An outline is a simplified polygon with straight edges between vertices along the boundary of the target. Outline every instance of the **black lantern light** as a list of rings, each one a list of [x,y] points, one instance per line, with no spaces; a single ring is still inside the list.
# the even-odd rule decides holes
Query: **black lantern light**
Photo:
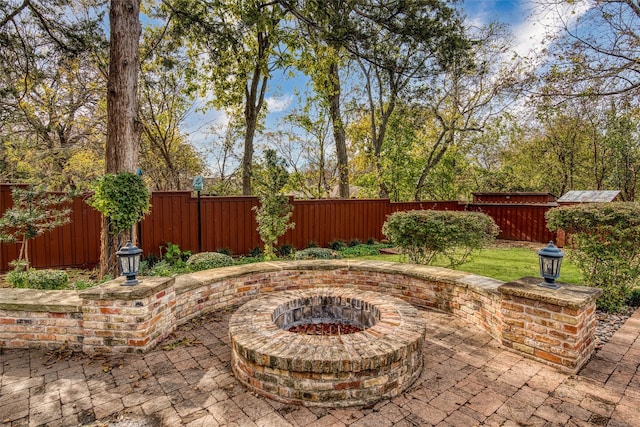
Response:
[[[540,267],[540,275],[544,278],[544,282],[540,283],[541,286],[552,289],[556,289],[560,287],[554,282],[559,276],[562,259],[565,254],[550,241],[549,244],[538,252]]]
[[[139,273],[140,261],[142,250],[131,243],[133,242],[129,241],[115,254],[118,256],[121,275],[126,276],[126,281],[121,285],[126,286],[132,286],[141,283],[135,278]]]

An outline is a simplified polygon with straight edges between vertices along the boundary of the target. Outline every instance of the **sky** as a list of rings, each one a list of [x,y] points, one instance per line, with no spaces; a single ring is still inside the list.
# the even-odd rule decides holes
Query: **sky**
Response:
[[[537,57],[546,45],[549,36],[559,31],[558,13],[544,8],[538,0],[465,0],[460,6],[467,18],[467,22],[471,25],[485,25],[491,22],[496,22],[507,25],[513,36],[513,50],[519,57]],[[266,127],[271,129],[296,107],[295,90],[304,91],[306,80],[303,75],[292,78],[276,75],[272,78],[266,98],[269,113],[266,120]],[[189,123],[186,130],[189,134],[190,139],[199,149],[209,146],[213,136],[205,131],[212,125],[221,128],[225,126],[227,118],[223,112],[217,111],[210,111],[205,114],[195,112],[190,116]],[[578,0],[577,13],[572,10],[564,10],[560,15],[577,17],[583,11]]]

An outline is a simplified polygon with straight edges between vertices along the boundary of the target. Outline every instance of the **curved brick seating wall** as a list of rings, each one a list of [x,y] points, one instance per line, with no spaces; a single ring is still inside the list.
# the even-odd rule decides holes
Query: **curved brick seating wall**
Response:
[[[84,291],[43,291],[19,289],[0,289],[0,347],[58,347],[66,342],[69,347],[89,353],[130,352],[144,351],[154,346],[181,324],[202,313],[242,304],[261,294],[276,291],[330,286],[379,292],[399,298],[417,307],[429,307],[453,313],[468,320],[514,351],[566,371],[575,372],[589,357],[594,347],[595,317],[595,299],[600,294],[598,289],[566,285],[557,290],[549,290],[535,286],[541,279],[527,278],[509,283],[448,269],[407,264],[367,261],[331,260],[262,263],[216,269],[170,278],[145,278],[141,284],[133,287],[120,287],[121,278]]]

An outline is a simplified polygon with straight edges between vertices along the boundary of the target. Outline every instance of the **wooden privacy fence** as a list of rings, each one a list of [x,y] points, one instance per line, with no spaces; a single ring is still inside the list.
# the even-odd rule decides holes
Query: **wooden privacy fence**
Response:
[[[387,215],[393,212],[418,209],[481,211],[493,217],[502,231],[498,238],[542,242],[555,240],[555,234],[546,229],[544,213],[555,205],[527,205],[461,204],[456,201],[391,203],[388,199],[330,199],[326,200],[291,200],[294,207],[292,221],[297,225],[280,239],[279,244],[289,244],[297,248],[304,248],[311,242],[323,246],[334,240],[383,240],[381,229]],[[81,267],[93,267],[99,262],[100,214],[84,203],[86,195],[75,198],[72,202],[71,223],[38,237],[30,243],[29,257],[33,266],[42,268]],[[231,250],[233,254],[245,254],[262,245],[256,230],[255,212],[251,209],[259,203],[255,197],[202,197],[200,201],[202,244],[202,251],[213,251],[225,248]],[[198,201],[190,191],[177,192],[156,192],[152,194],[152,211],[140,224],[140,245],[146,255],[160,255],[160,247],[169,242],[179,245],[181,249],[198,252]],[[8,262],[18,257],[19,244],[0,244],[0,272],[9,271]],[[12,205],[10,185],[0,183],[0,215]]]

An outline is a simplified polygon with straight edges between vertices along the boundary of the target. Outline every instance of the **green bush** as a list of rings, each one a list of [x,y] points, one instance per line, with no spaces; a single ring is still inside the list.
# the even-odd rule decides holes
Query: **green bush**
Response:
[[[344,241],[340,240],[337,240],[329,242],[328,247],[329,248],[335,251],[339,251],[344,248],[348,246],[347,245]]]
[[[153,265],[148,271],[143,271],[144,275],[154,276],[171,277],[175,275],[180,274],[186,270],[183,268],[177,268],[165,260],[161,260]]]
[[[601,288],[603,293],[597,302],[598,308],[610,312],[621,311],[629,298],[633,288],[640,285],[640,203],[595,203],[593,204],[577,205],[552,209],[546,215],[548,228],[553,231],[563,229],[568,236],[569,257],[581,271],[586,285]]]
[[[228,255],[216,252],[203,252],[190,256],[186,263],[190,271],[198,271],[216,268],[229,266],[234,264],[233,259]]]
[[[437,256],[445,259],[450,267],[455,267],[465,262],[472,253],[490,244],[499,233],[499,229],[490,217],[478,212],[438,211],[431,211],[422,210],[416,211],[397,212],[389,216],[383,226],[382,232],[386,235],[393,245],[399,246],[412,263],[429,264],[434,261]]]
[[[347,247],[343,248],[339,251],[342,257],[350,257],[371,256],[380,255],[379,249],[384,248],[392,246],[388,244],[361,244],[355,246]]]
[[[330,249],[326,248],[308,248],[296,252],[295,257],[296,260],[301,260],[324,259],[340,259],[340,254]]]
[[[630,293],[630,294],[627,300],[627,304],[632,307],[640,307],[640,288],[634,288]]]
[[[67,273],[65,271],[57,270],[39,270],[31,269],[27,271],[14,270],[8,273],[6,280],[16,288],[25,288],[49,290],[62,289],[66,288],[69,280]]]
[[[279,256],[283,257],[287,257],[294,253],[294,248],[292,245],[288,244],[283,244],[278,250],[278,252]]]

